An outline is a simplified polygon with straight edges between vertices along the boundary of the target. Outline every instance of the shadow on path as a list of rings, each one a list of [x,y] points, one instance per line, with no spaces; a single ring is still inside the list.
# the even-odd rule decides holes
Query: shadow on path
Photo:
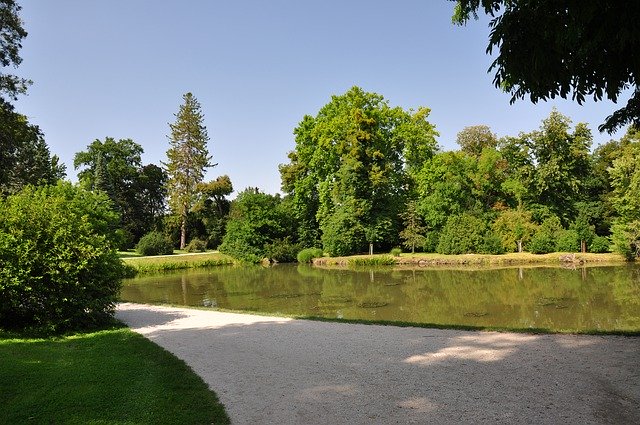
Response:
[[[219,396],[234,423],[368,424],[373,423],[579,423],[583,424],[640,423],[640,339],[631,337],[556,335],[534,335],[488,332],[475,332],[319,322],[186,309],[123,304],[118,307],[118,318],[187,362]]]

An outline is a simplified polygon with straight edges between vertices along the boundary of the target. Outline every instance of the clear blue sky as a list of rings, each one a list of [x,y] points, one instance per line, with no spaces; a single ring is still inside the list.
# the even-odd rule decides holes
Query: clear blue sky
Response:
[[[583,107],[566,100],[533,105],[527,100],[509,106],[509,96],[495,89],[487,71],[492,59],[485,54],[488,32],[486,18],[463,27],[451,25],[453,3],[443,0],[351,1],[239,0],[235,1],[81,0],[21,0],[22,16],[29,34],[21,52],[24,61],[16,73],[35,81],[28,94],[17,103],[17,110],[43,129],[49,148],[67,164],[69,178],[77,180],[72,163],[74,154],[96,139],[129,137],[144,147],[143,163],[158,163],[166,159],[168,123],[173,122],[184,93],[191,91],[201,103],[210,137],[209,150],[218,166],[208,171],[207,180],[228,173],[237,191],[254,185],[271,194],[280,190],[278,165],[287,161],[286,153],[294,148],[293,130],[305,114],[315,115],[333,94],[341,94],[355,85],[384,96],[392,106],[432,108],[430,119],[440,133],[439,144],[446,150],[456,149],[456,134],[467,125],[487,124],[499,137],[537,129],[554,106],[575,122],[588,122],[594,134],[594,145],[608,141],[611,137],[596,130],[616,105],[590,102]]]

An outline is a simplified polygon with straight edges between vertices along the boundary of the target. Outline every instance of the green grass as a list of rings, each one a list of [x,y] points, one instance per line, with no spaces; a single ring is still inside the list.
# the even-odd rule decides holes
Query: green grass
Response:
[[[499,255],[480,254],[447,255],[428,253],[420,253],[412,254],[404,253],[397,257],[393,257],[388,254],[364,255],[357,255],[345,257],[326,257],[313,259],[313,265],[325,266],[397,265],[422,266],[495,266],[532,265],[590,264],[619,264],[627,262],[622,255],[608,253],[604,254],[584,253],[564,253],[534,254],[523,252],[525,253],[511,253]]]
[[[131,267],[137,273],[143,273],[183,269],[206,267],[234,264],[234,260],[229,256],[215,252],[202,253],[185,255],[173,255],[149,257],[135,257],[123,258],[126,265]]]
[[[150,341],[126,328],[121,328],[63,337],[40,339],[23,338],[0,333],[0,424],[212,424],[227,424],[229,420],[217,397],[186,364]]]
[[[392,256],[384,254],[386,255],[362,256],[356,256],[352,257],[347,260],[348,265],[353,267],[362,266],[373,266],[392,265],[396,265],[396,260]]]

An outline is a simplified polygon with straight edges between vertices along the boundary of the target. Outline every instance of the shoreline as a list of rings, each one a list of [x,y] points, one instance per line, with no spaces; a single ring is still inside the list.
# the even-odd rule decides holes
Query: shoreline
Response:
[[[601,265],[620,265],[629,263],[622,255],[609,253],[602,254],[588,253],[563,253],[559,252],[546,254],[534,254],[526,253],[512,253],[496,255],[486,254],[463,254],[459,255],[423,254],[416,254],[404,253],[396,257],[386,253],[370,255],[357,255],[342,257],[330,257],[314,258],[312,264],[316,266],[364,266],[378,265],[432,267],[433,266],[500,266],[509,267],[531,265],[567,266],[571,267]]]

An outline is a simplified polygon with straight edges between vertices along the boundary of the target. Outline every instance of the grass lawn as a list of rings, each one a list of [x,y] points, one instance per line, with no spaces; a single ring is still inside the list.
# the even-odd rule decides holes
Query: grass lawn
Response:
[[[122,257],[127,265],[132,267],[137,272],[153,272],[167,270],[171,270],[227,265],[234,264],[234,260],[230,257],[216,251],[208,252],[184,255],[174,255],[143,257]]]
[[[230,422],[223,407],[206,385],[186,364],[155,344],[125,327],[57,338],[29,339],[0,333],[0,424],[225,424]]]

